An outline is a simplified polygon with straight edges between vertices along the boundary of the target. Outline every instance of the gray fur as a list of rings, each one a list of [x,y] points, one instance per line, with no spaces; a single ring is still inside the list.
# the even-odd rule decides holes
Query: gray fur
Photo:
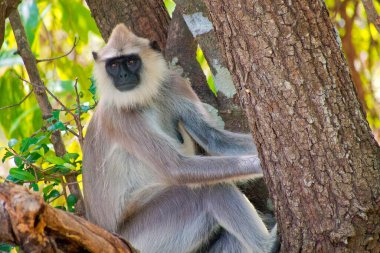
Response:
[[[231,181],[255,177],[262,172],[256,149],[249,135],[237,134],[215,128],[208,118],[199,100],[185,81],[176,74],[167,72],[166,77],[160,84],[158,95],[144,101],[149,101],[126,106],[127,101],[122,101],[122,106],[106,101],[100,93],[100,102],[87,130],[83,161],[83,181],[86,207],[89,220],[111,231],[122,235],[143,253],[167,252],[172,253],[195,252],[204,245],[218,228],[222,227],[221,236],[209,246],[210,252],[269,252],[276,241],[276,231],[269,233],[255,209]],[[198,156],[195,149],[188,149],[195,141],[212,156]],[[178,139],[178,133],[183,137]],[[109,54],[103,50],[103,54]]]

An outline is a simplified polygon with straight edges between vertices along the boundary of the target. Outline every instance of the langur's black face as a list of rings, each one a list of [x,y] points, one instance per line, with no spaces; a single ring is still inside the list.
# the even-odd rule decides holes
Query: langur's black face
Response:
[[[126,91],[131,90],[139,85],[140,79],[140,72],[142,64],[141,59],[138,55],[134,54],[130,54],[132,55],[128,55],[112,58],[107,60],[105,65],[107,73],[111,77],[116,88],[120,91]]]

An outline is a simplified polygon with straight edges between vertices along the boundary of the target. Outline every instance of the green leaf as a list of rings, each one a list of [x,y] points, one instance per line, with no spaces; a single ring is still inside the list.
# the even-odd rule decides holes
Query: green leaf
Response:
[[[75,210],[75,205],[77,201],[77,197],[75,195],[71,194],[67,197],[67,202],[68,208],[70,212],[74,212]]]
[[[12,148],[18,143],[18,140],[16,139],[10,139],[8,143],[8,145],[11,149]]]
[[[63,206],[55,206],[55,208],[60,209],[66,211],[66,208]]]
[[[18,184],[22,181],[16,178],[11,175],[9,175],[6,177],[6,181],[8,181]]]
[[[56,187],[56,184],[54,183],[52,184],[50,184],[44,187],[43,190],[43,194],[46,195],[52,190],[55,185]]]
[[[52,198],[57,198],[62,195],[60,193],[58,190],[54,189],[46,196],[45,202],[46,201]]]
[[[43,135],[39,137],[38,138],[37,144],[47,144],[44,142],[48,141],[46,142],[50,141],[48,140],[48,136],[44,135]]]
[[[3,164],[4,163],[6,159],[13,156],[13,153],[9,151],[7,151],[4,155],[2,159]]]
[[[66,130],[66,128],[64,124],[60,121],[59,121],[55,123],[54,124],[49,126],[48,129],[50,131],[62,130]]]
[[[51,117],[48,119],[46,120],[50,123],[59,121],[60,111],[58,110],[54,110],[52,113],[52,117]]]
[[[9,139],[14,138],[21,139],[29,136],[42,126],[42,121],[41,112],[34,97],[30,96],[19,106],[6,109],[0,113],[0,124],[6,138]],[[26,89],[22,81],[17,78],[11,70],[7,70],[6,72],[0,74],[0,107],[6,106],[18,103],[25,97],[29,89]]]
[[[14,247],[12,246],[7,244],[1,243],[0,244],[0,252],[11,252],[12,248]]]
[[[49,151],[49,147],[45,144],[42,144],[41,146],[44,150],[45,154],[46,153]]]
[[[65,163],[62,165],[66,168],[71,169],[75,169],[76,167],[70,163]]]
[[[81,105],[80,108],[82,113],[86,113],[92,108],[88,105]]]
[[[20,180],[27,181],[34,181],[35,179],[34,175],[33,175],[27,171],[18,169],[19,168],[11,168],[9,172],[10,175],[15,178]]]
[[[45,155],[45,151],[43,147],[39,147],[41,148],[35,152],[37,153],[41,156],[44,156]]]
[[[74,162],[79,156],[79,154],[75,153],[67,153],[62,157],[66,160],[64,161],[70,162],[71,158]]]
[[[39,191],[39,187],[37,183],[31,183],[30,185],[31,189],[32,187],[34,191],[38,192]]]
[[[52,153],[47,153],[49,154],[46,154],[44,158],[45,158],[45,160],[53,164],[59,165],[63,165],[65,162],[65,160],[60,157],[58,157]]]
[[[66,167],[62,165],[57,165],[59,166],[55,166],[60,170],[58,171],[64,175],[72,171],[73,170],[69,169]]]
[[[96,95],[96,89],[95,80],[92,76],[90,79],[91,83],[91,85],[89,89],[89,90],[92,95]]]
[[[23,165],[23,160],[19,157],[15,156],[17,157],[14,157],[14,161],[17,166],[19,167]]]
[[[42,156],[37,152],[39,151],[31,153],[27,156],[26,160],[30,163],[34,163]]]
[[[22,140],[20,150],[21,152],[25,152],[30,146],[37,143],[38,139],[39,138],[32,137],[30,138],[26,138]]]

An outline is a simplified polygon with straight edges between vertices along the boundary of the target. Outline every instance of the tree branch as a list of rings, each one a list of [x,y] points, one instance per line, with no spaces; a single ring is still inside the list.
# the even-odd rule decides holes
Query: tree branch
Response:
[[[31,90],[20,102],[19,102],[15,104],[10,105],[2,107],[0,107],[0,110],[2,110],[18,106],[22,104],[33,92],[33,86]]]
[[[18,245],[27,252],[132,252],[136,252],[128,243],[103,229],[92,224],[84,219],[61,210],[52,207],[43,202],[42,198],[37,194],[32,193],[23,187],[8,183],[2,183],[0,186],[0,224],[2,224],[0,231],[0,242]]]
[[[373,23],[379,33],[380,33],[380,17],[376,10],[372,1],[373,0],[362,0],[362,2],[366,11],[368,19],[371,23]]]
[[[77,40],[76,36],[74,39],[74,43],[72,47],[68,52],[63,55],[55,57],[42,59],[36,59],[36,63],[51,61],[53,61],[67,56],[74,50],[78,43],[79,39]]]
[[[30,82],[34,84],[34,88],[33,91],[35,95],[40,108],[44,119],[50,118],[52,115],[52,107],[48,99],[46,92],[46,90],[38,72],[36,59],[31,50],[26,36],[24,27],[23,27],[19,13],[16,8],[9,16],[10,21],[16,40],[18,48],[19,53],[23,60],[26,69],[30,79]],[[79,215],[84,215],[85,211],[83,201],[83,197],[78,184],[70,184],[69,187],[70,192],[77,197],[78,200],[76,204],[76,213]],[[51,136],[51,141],[54,147],[55,152],[57,156],[62,156],[67,153],[62,139],[59,131],[55,131]],[[76,175],[65,175],[67,182],[77,182]]]

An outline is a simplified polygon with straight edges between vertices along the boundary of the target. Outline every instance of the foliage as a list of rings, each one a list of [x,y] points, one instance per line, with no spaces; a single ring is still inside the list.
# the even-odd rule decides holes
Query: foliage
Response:
[[[64,179],[65,175],[74,174],[78,176],[81,172],[81,156],[80,145],[77,138],[78,132],[78,127],[72,114],[76,115],[80,107],[80,115],[81,125],[85,125],[89,120],[92,110],[96,104],[94,83],[91,79],[92,69],[90,48],[97,48],[102,41],[96,25],[83,1],[77,0],[31,0],[25,1],[19,6],[19,10],[31,48],[37,59],[50,58],[63,55],[73,47],[74,41],[79,40],[72,53],[65,57],[52,61],[46,61],[38,63],[39,71],[42,79],[47,87],[59,100],[50,97],[50,101],[55,109],[51,118],[43,120],[36,100],[33,95],[27,97],[20,105],[0,110],[0,125],[5,138],[0,138],[0,155],[3,165],[0,165],[0,182],[5,180],[24,185],[41,193],[46,201],[56,207],[73,212],[77,197],[66,192],[67,184]],[[9,21],[6,25],[5,40],[0,53],[0,108],[16,104],[23,100],[33,87],[28,83],[28,76],[22,65],[22,58],[16,53],[17,47]],[[53,131],[60,131],[64,139],[68,153],[63,157],[56,157],[50,139]],[[79,93],[75,92],[74,85],[78,85]],[[77,95],[80,100],[78,105],[76,101]]]

